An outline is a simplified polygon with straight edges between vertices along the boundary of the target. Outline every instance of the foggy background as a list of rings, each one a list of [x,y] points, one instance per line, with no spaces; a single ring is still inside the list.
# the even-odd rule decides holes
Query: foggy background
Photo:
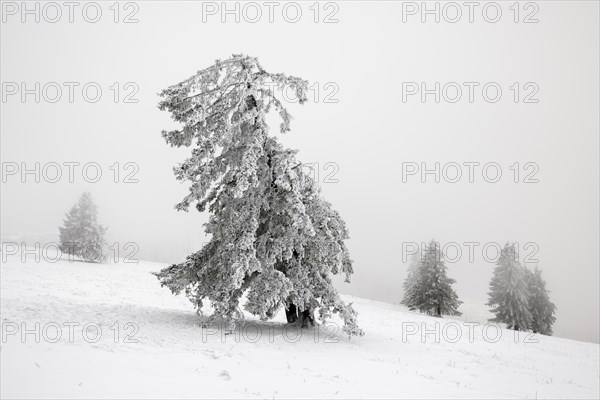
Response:
[[[488,24],[476,10],[474,22],[434,22],[432,16],[423,24],[418,13],[403,23],[401,2],[337,2],[336,23],[323,23],[322,19],[333,11],[322,4],[317,24],[310,3],[301,3],[302,17],[296,24],[286,21],[277,7],[272,24],[265,13],[257,23],[203,14],[202,2],[137,2],[136,23],[114,23],[109,3],[101,3],[103,15],[98,23],[87,23],[76,9],[74,23],[69,23],[65,14],[58,23],[20,21],[20,15],[4,15],[1,31],[1,81],[18,83],[79,82],[70,104],[65,86],[59,102],[35,101],[31,94],[23,104],[19,94],[1,99],[1,156],[3,166],[13,162],[33,169],[35,163],[81,162],[70,184],[65,166],[57,184],[19,173],[3,179],[0,199],[2,241],[55,241],[64,215],[85,189],[92,192],[109,243],[138,243],[138,259],[172,263],[179,262],[205,242],[202,226],[209,214],[176,212],[173,207],[187,192],[187,185],[177,182],[171,168],[189,156],[190,148],[170,149],[159,132],[176,126],[167,113],[157,109],[159,91],[186,78],[218,59],[238,52],[258,57],[265,69],[302,77],[319,86],[319,100],[312,91],[307,105],[288,104],[293,117],[290,133],[280,135],[274,118],[271,131],[287,146],[299,150],[298,158],[305,163],[318,163],[323,196],[340,212],[351,232],[347,244],[356,265],[352,283],[337,285],[343,293],[394,303],[400,302],[407,265],[402,258],[403,243],[434,240],[442,243],[480,242],[470,263],[464,247],[460,261],[448,264],[448,275],[456,279],[465,319],[482,317],[493,265],[482,257],[483,243],[519,242],[521,251],[528,241],[540,247],[536,257],[557,309],[554,335],[581,340],[599,342],[599,79],[599,52],[598,2],[537,2],[539,23],[515,23],[508,7],[513,2],[502,2],[502,20]],[[465,100],[435,103],[430,95],[423,104],[417,94],[402,102],[402,82],[442,82],[497,82],[504,90],[497,104],[482,100],[480,85],[472,104]],[[502,167],[502,179],[496,183],[485,182],[478,166],[471,184],[465,175],[459,183],[421,181],[419,174],[402,180],[402,162],[433,163],[496,162]],[[513,102],[509,85],[534,81],[539,86],[538,103]],[[84,101],[80,90],[86,82],[97,82],[104,92],[97,104]],[[103,175],[96,184],[82,178],[82,164],[98,162]],[[523,183],[526,162],[537,163],[539,183]],[[123,103],[128,81],[139,87],[134,103]],[[128,161],[140,167],[134,176],[139,183],[124,183]],[[515,184],[510,166],[519,161],[521,167],[520,181]],[[117,104],[109,87],[116,81],[121,87]],[[114,183],[114,162],[119,162],[119,183]],[[121,9],[120,20],[132,10]],[[327,94],[338,103],[323,101]]]

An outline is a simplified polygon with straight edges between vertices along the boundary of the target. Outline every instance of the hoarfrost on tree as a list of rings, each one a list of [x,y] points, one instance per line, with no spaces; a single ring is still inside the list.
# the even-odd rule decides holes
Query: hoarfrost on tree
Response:
[[[63,221],[63,226],[59,228],[59,239],[60,243],[59,248],[63,253],[75,256],[89,262],[97,262],[105,260],[105,255],[103,251],[105,247],[104,235],[106,228],[98,224],[97,219],[97,208],[93,201],[90,192],[84,192],[81,196],[78,201],[70,210]]]
[[[505,323],[507,328],[517,330],[527,330],[531,323],[532,315],[529,309],[528,299],[529,295],[528,286],[526,278],[527,270],[519,263],[516,249],[514,244],[506,243],[496,264],[490,284],[489,300],[487,305],[491,307],[491,312],[496,315],[491,321],[496,322]]]
[[[159,108],[170,112],[174,120],[182,125],[181,129],[162,132],[163,136],[170,145],[191,147],[191,156],[174,169],[176,179],[190,183],[189,193],[175,208],[186,211],[194,202],[198,211],[209,210],[210,218],[204,229],[211,237],[209,243],[181,263],[172,265],[157,273],[159,280],[176,294],[184,291],[199,310],[205,299],[209,300],[214,312],[209,322],[218,317],[232,323],[242,317],[239,308],[242,295],[246,293],[245,309],[265,320],[271,319],[280,308],[285,307],[288,322],[297,322],[305,327],[315,324],[315,311],[322,322],[336,312],[344,321],[344,331],[351,335],[363,335],[356,322],[356,313],[352,306],[343,302],[331,281],[331,274],[344,274],[347,282],[353,272],[352,262],[344,242],[349,236],[344,222],[332,206],[321,197],[317,183],[303,170],[294,150],[286,149],[269,132],[265,119],[267,113],[275,109],[281,118],[280,132],[289,132],[291,117],[273,90],[293,90],[300,104],[305,103],[308,83],[300,78],[265,71],[256,58],[235,54],[227,60],[219,60],[187,79],[162,91]]]
[[[532,316],[529,328],[532,332],[551,336],[553,332],[552,327],[556,319],[554,315],[556,310],[555,304],[550,301],[548,290],[545,282],[541,275],[541,270],[536,266],[533,271],[526,269],[526,278],[528,286],[528,306]]]
[[[411,309],[440,317],[443,315],[461,315],[457,308],[462,304],[452,286],[456,281],[447,276],[447,268],[443,259],[443,254],[439,248],[439,244],[432,240],[426,247],[423,252],[420,252],[414,256],[409,267],[408,274],[404,284],[404,294],[402,303]]]

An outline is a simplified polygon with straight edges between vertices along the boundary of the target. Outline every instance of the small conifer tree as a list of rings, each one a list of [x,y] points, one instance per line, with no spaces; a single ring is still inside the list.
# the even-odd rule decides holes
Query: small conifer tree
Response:
[[[541,270],[536,266],[533,271],[527,269],[527,275],[528,291],[529,295],[528,300],[529,310],[532,316],[529,328],[532,332],[547,335],[552,335],[552,326],[556,319],[554,315],[556,307],[550,300],[548,291],[546,287],[546,283],[541,276]]]
[[[527,330],[531,322],[532,316],[529,310],[528,299],[529,295],[526,277],[526,269],[520,265],[514,244],[506,243],[496,264],[490,284],[489,300],[487,305],[491,307],[491,312],[495,314],[491,321],[506,324],[508,329],[521,330]]]
[[[440,317],[443,315],[462,315],[457,309],[462,302],[458,298],[458,296],[452,287],[455,281],[447,276],[447,268],[443,260],[443,255],[437,243],[432,240],[426,247],[419,259],[413,259],[405,284],[405,292],[403,303],[413,310],[415,309],[428,314]]]
[[[105,246],[104,235],[106,229],[97,223],[97,208],[93,201],[90,192],[84,192],[76,204],[70,210],[63,221],[63,226],[59,228],[59,237],[60,243],[59,247],[62,252],[82,259],[89,262],[99,262],[105,259],[103,252]]]

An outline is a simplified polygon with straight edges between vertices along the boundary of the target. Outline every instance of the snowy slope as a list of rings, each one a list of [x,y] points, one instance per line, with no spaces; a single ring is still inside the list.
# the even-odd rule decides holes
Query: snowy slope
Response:
[[[599,345],[551,337],[515,338],[512,331],[502,330],[498,342],[492,343],[497,331],[493,327],[486,330],[488,340],[484,339],[482,326],[473,327],[473,336],[461,320],[437,319],[409,312],[398,306],[350,297],[359,313],[359,321],[366,333],[364,337],[348,339],[331,325],[297,335],[298,331],[283,324],[283,314],[270,323],[257,323],[250,315],[244,328],[231,335],[199,327],[200,320],[185,297],[172,296],[149,272],[159,270],[163,265],[152,263],[102,265],[65,261],[36,263],[30,255],[25,263],[17,256],[9,256],[0,268],[2,335],[1,352],[1,397],[6,398],[32,397],[41,398],[123,397],[178,398],[184,397],[271,398],[444,397],[465,398],[599,398]],[[440,330],[439,341],[432,332],[422,338],[423,327],[433,331],[437,323]],[[98,325],[103,333],[96,339]],[[30,331],[23,337],[24,328]]]

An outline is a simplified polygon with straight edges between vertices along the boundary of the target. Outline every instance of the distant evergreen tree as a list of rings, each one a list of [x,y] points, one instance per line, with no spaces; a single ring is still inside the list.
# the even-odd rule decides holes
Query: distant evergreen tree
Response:
[[[59,228],[60,245],[59,247],[62,252],[67,254],[76,256],[86,261],[97,262],[104,260],[103,248],[105,244],[104,235],[106,229],[97,223],[97,209],[89,192],[84,192],[78,201],[67,214],[62,227]]]
[[[419,308],[418,307],[416,299],[416,295],[417,287],[421,265],[422,252],[421,254],[420,250],[417,254],[413,255],[410,263],[408,268],[407,275],[403,284],[404,293],[401,303],[406,306],[411,310],[415,310]]]
[[[528,300],[529,310],[532,316],[529,328],[532,332],[547,335],[552,335],[552,326],[556,319],[554,315],[556,307],[550,300],[548,291],[546,287],[546,283],[541,276],[541,270],[536,266],[533,272],[527,268],[527,279],[529,295]]]
[[[513,244],[506,243],[502,250],[493,274],[490,284],[489,300],[487,305],[491,307],[491,312],[497,316],[489,321],[496,322],[505,323],[508,329],[521,330],[527,330],[530,325],[532,317],[528,304],[528,286],[526,277],[527,271],[520,264],[517,257],[517,253]]]
[[[63,226],[59,227],[60,249],[63,253],[74,254],[76,250],[75,248],[77,241],[79,233],[78,234],[77,223],[79,218],[78,216],[79,214],[78,203],[75,203],[70,210],[66,215],[66,217],[63,221]]]
[[[407,305],[411,310],[417,309],[422,312],[437,316],[448,315],[461,315],[458,308],[461,302],[452,287],[456,280],[447,277],[446,271],[447,269],[443,260],[443,255],[437,243],[432,240],[426,247],[421,257],[417,260],[413,259],[405,284],[405,295],[403,299],[403,304]]]

